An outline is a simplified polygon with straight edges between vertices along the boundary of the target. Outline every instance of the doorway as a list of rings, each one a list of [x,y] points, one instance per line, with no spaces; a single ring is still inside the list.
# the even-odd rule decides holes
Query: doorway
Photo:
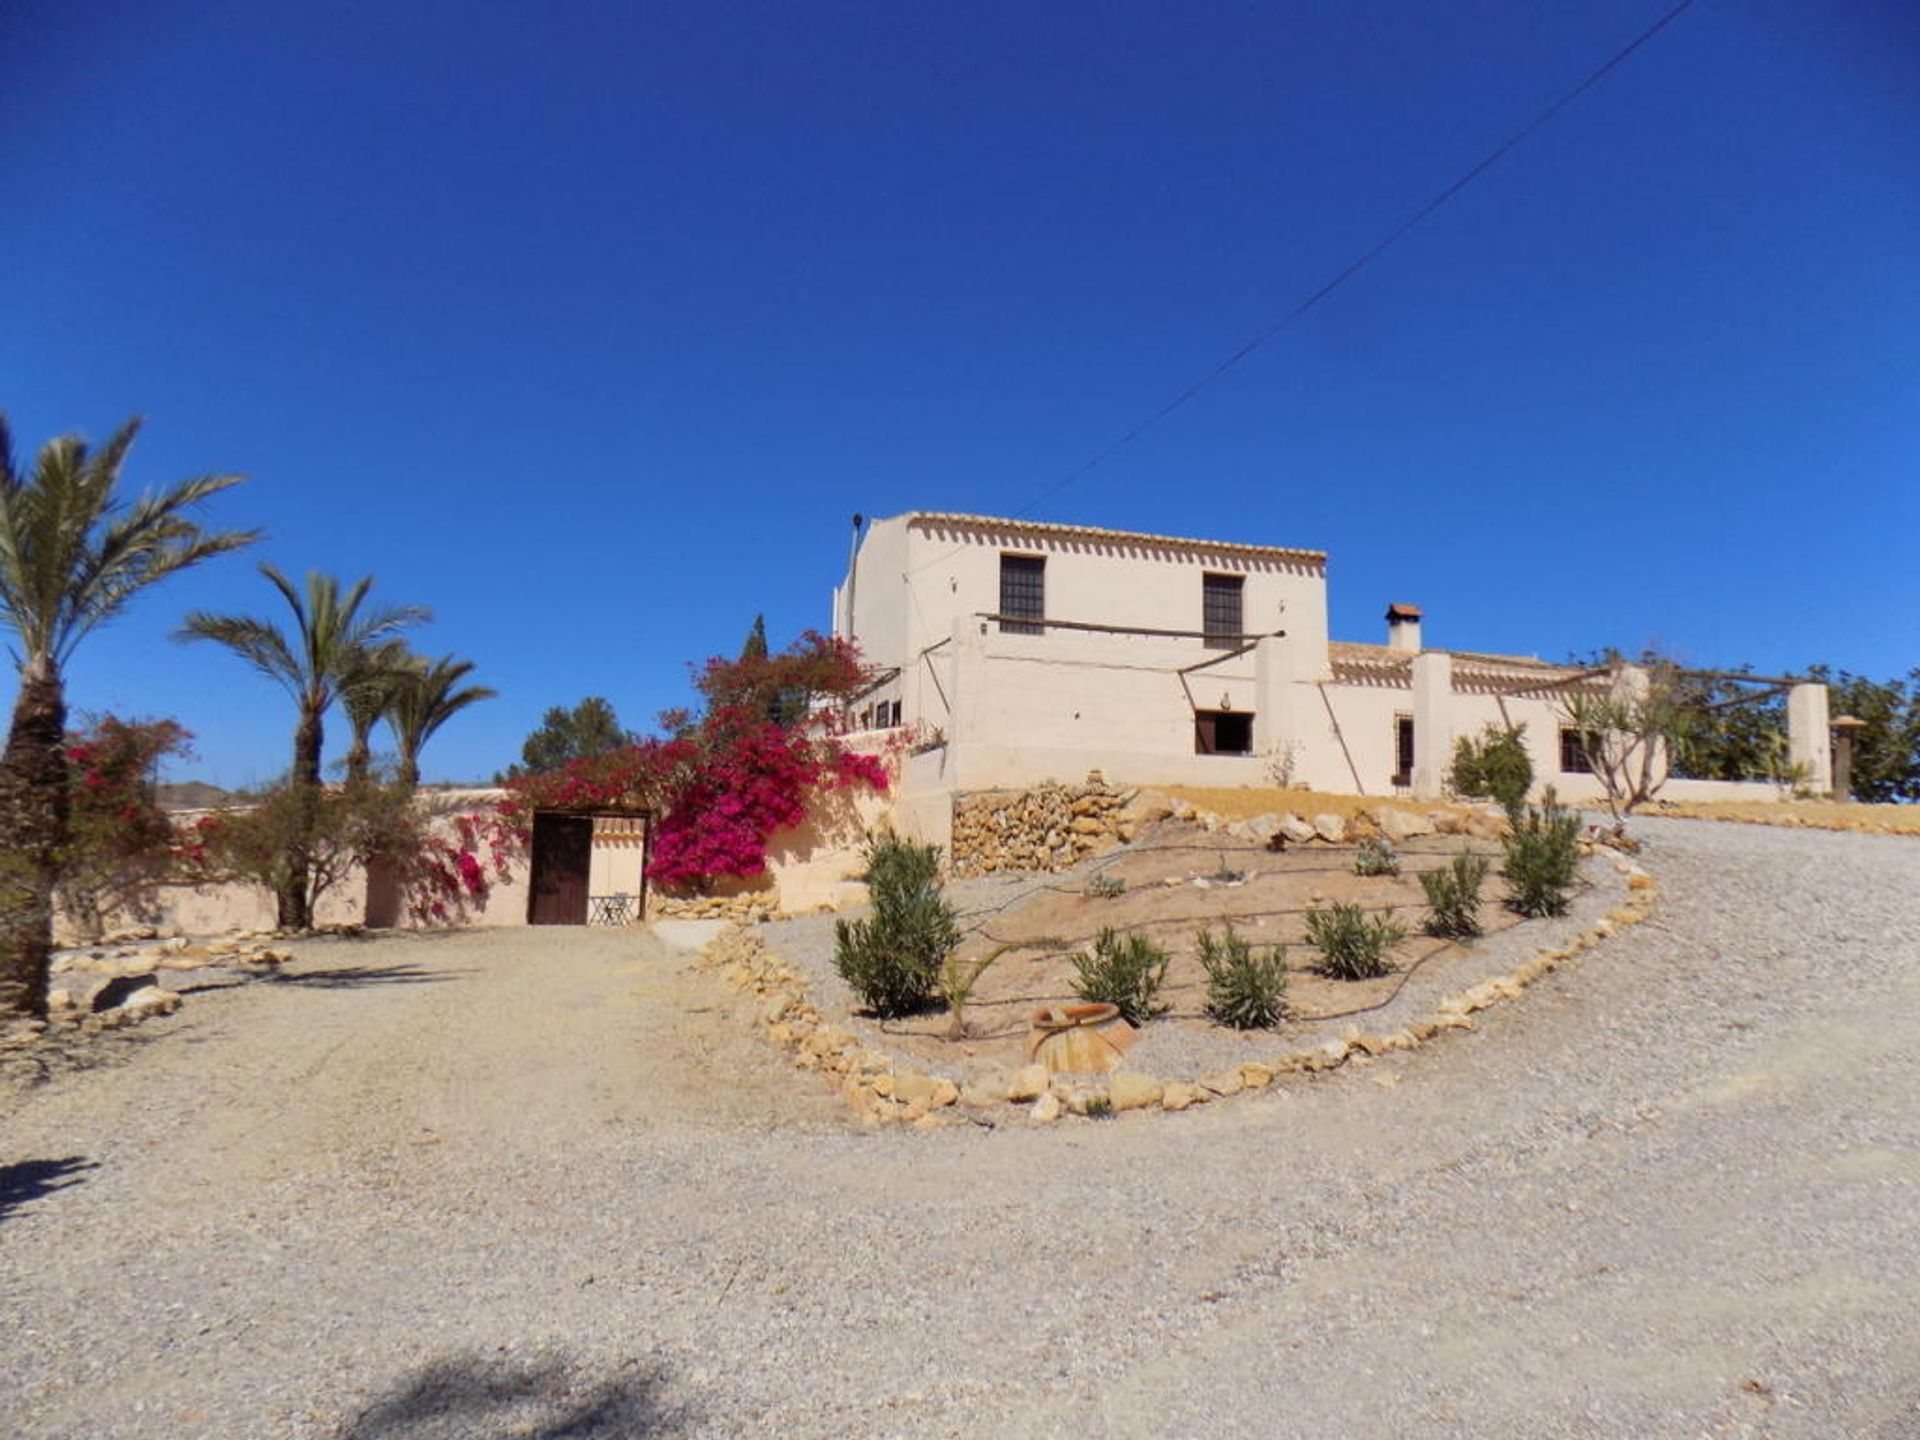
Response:
[[[528,921],[534,925],[583,925],[587,923],[593,823],[590,817],[543,813],[536,813],[533,824]]]

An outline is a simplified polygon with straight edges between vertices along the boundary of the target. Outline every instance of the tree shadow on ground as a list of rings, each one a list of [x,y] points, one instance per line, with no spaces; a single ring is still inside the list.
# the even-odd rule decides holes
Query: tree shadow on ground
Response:
[[[82,1183],[87,1172],[98,1168],[97,1164],[78,1155],[56,1159],[22,1161],[0,1166],[0,1220],[6,1219],[15,1209],[60,1190]]]
[[[470,940],[489,934],[495,927],[450,924],[430,927],[399,926],[362,928],[314,933],[289,937],[304,945],[354,947],[375,944],[431,944],[447,941]]]
[[[379,985],[440,983],[454,977],[475,973],[472,969],[430,970],[409,962],[384,966],[343,967],[274,974],[266,983],[307,986],[317,988],[354,988]]]
[[[556,1354],[521,1360],[471,1354],[449,1357],[426,1365],[369,1405],[337,1432],[337,1440],[567,1440],[614,1440],[685,1433],[686,1415],[663,1405],[658,1396],[662,1378],[658,1370],[632,1361],[613,1375],[597,1377]]]

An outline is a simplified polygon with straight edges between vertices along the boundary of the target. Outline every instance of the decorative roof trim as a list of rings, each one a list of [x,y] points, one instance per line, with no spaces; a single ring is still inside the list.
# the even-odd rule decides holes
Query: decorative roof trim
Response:
[[[1282,558],[1324,566],[1327,551],[1222,541],[1095,527],[958,513],[913,511],[905,517],[910,528],[942,527],[1057,538],[1157,546],[1226,555],[1244,555]]]
[[[1575,687],[1587,691],[1605,690],[1606,680],[1594,676],[1591,668],[1558,664],[1534,657],[1503,655],[1455,650],[1444,652],[1452,655],[1455,690],[1508,686],[1513,694],[1527,694],[1544,687],[1559,690]],[[1330,641],[1329,656],[1336,680],[1351,683],[1410,685],[1414,653],[1372,643]]]

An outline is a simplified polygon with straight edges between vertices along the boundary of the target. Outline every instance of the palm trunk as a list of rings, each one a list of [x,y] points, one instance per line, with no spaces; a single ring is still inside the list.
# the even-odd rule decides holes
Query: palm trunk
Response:
[[[304,706],[294,739],[294,758],[290,782],[296,794],[296,831],[288,851],[286,872],[276,896],[278,925],[285,930],[311,930],[312,914],[309,893],[312,843],[317,824],[320,795],[323,730],[319,711]]]
[[[420,770],[416,754],[402,750],[397,763],[396,776],[397,783],[409,792],[416,790],[420,783]]]
[[[371,758],[370,731],[355,727],[351,744],[345,756],[345,783],[350,788],[356,788],[365,784],[371,776]]]
[[[0,1026],[11,1020],[45,1020],[52,940],[54,892],[68,836],[70,798],[65,739],[66,708],[61,678],[49,660],[34,660],[23,671],[4,756],[0,758]]]

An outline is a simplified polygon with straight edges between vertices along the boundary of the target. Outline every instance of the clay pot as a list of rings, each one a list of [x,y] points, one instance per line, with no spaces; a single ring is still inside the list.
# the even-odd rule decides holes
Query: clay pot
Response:
[[[1036,1009],[1031,1019],[1028,1047],[1030,1060],[1045,1066],[1050,1073],[1075,1074],[1098,1074],[1114,1072],[1139,1033],[1120,1014],[1118,1007],[1111,1004],[1077,1004]]]

